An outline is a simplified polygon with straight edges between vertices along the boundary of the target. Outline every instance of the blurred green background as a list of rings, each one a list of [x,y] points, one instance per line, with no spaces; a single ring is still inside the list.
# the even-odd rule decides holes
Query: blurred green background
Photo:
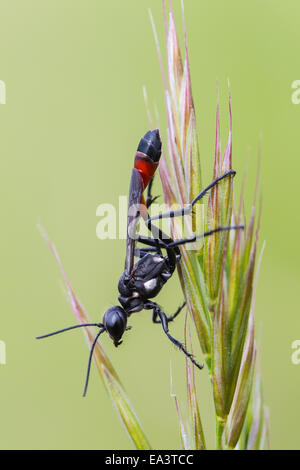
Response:
[[[0,448],[123,449],[132,448],[93,366],[87,398],[81,397],[88,353],[82,334],[78,331],[40,342],[34,340],[35,336],[74,323],[74,317],[66,301],[58,268],[36,226],[39,216],[56,246],[75,291],[95,321],[101,320],[104,310],[116,303],[118,279],[124,264],[125,242],[117,240],[97,240],[96,235],[96,207],[103,202],[117,204],[119,195],[127,195],[133,157],[139,139],[149,127],[141,87],[146,84],[150,102],[158,105],[164,138],[166,125],[160,72],[147,7],[151,7],[161,41],[163,37],[161,0],[135,0],[0,0],[0,77],[7,85],[7,103],[0,106],[1,202],[1,296],[0,339],[6,342],[8,364],[0,366]],[[267,241],[259,281],[256,308],[257,330],[261,343],[261,359],[265,400],[270,409],[271,448],[300,448],[299,427],[300,366],[291,363],[291,342],[300,338],[299,291],[299,160],[300,105],[291,104],[292,82],[299,79],[300,5],[298,1],[256,0],[252,2],[185,0],[185,8],[194,98],[197,114],[201,159],[205,182],[211,181],[215,132],[216,80],[219,85],[224,149],[228,131],[228,77],[231,83],[233,120],[233,166],[238,172],[235,184],[238,191],[247,158],[249,166],[246,193],[249,207],[254,188],[259,139],[262,143],[263,213],[261,239]],[[170,395],[170,359],[173,371],[173,387],[184,410],[185,392],[185,359],[167,341],[159,327],[151,324],[151,313],[145,312],[136,316],[121,348],[115,349],[107,336],[102,340],[124,384],[153,448],[179,448],[179,434],[174,402]],[[198,375],[201,410],[209,447],[214,447],[214,425],[211,394],[206,370]],[[160,295],[159,301],[171,313],[182,300],[175,276]],[[175,336],[183,338],[184,314],[172,327]],[[182,33],[180,2],[174,0],[178,29]],[[162,193],[157,180],[155,192]]]

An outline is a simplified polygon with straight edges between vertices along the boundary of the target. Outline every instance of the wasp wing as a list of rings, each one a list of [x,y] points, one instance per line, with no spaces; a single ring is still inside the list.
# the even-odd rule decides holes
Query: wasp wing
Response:
[[[136,237],[136,229],[139,218],[141,214],[141,205],[144,188],[142,177],[137,169],[133,168],[131,176],[129,191],[128,217],[127,224],[127,242],[126,249],[125,270],[128,275],[130,275],[134,264],[134,256]]]

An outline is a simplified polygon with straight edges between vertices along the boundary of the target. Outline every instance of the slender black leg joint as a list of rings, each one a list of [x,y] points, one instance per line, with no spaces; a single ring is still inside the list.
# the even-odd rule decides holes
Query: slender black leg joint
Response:
[[[174,320],[179,314],[184,307],[185,307],[186,303],[185,300],[178,308],[174,314],[170,316],[167,316],[167,321],[168,323]],[[154,307],[153,311],[152,322],[158,324],[162,322],[160,321],[162,320],[158,319],[158,313],[157,315],[156,310]]]
[[[209,190],[210,190],[214,187],[221,181],[225,178],[236,175],[236,170],[231,169],[222,175],[213,180],[212,182],[197,195],[190,204],[177,210],[171,211],[151,217],[150,221],[166,218],[172,218],[180,216],[190,215],[192,213],[192,209],[195,204],[207,194]]]
[[[190,353],[186,350],[181,342],[180,342],[169,333],[168,324],[168,319],[166,315],[160,308],[158,305],[154,305],[156,306],[153,306],[153,320],[156,324],[157,322],[157,317],[159,317],[162,325],[163,330],[171,342],[181,350],[190,360],[193,364],[201,370],[203,367],[203,365],[198,364],[191,353]]]
[[[185,300],[178,308],[174,314],[168,317],[167,316],[168,322],[169,322],[174,320],[179,314],[185,306],[186,304]]]
[[[148,186],[148,188],[146,202],[146,208],[148,209],[154,201],[158,199],[159,196],[152,197],[152,187],[154,178],[153,177]]]

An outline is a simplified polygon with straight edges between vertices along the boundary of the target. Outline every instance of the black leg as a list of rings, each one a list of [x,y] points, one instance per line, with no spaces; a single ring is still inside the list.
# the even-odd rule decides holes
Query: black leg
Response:
[[[150,252],[158,252],[156,248],[158,242],[160,249],[168,249],[169,245],[173,245],[174,241],[171,239],[167,239],[159,240],[149,237],[145,237],[141,235],[138,235],[136,241],[153,248],[145,248],[143,247],[141,251]],[[175,251],[176,255],[180,255],[180,251],[176,246],[173,248]],[[164,242],[167,241],[167,243]]]
[[[184,301],[178,308],[174,314],[168,317],[167,316],[168,322],[169,322],[174,320],[179,314],[186,305],[186,301]]]
[[[147,249],[135,249],[134,255],[138,258],[143,258],[149,251],[149,249],[145,248]],[[156,248],[151,248],[150,250],[154,252],[156,252]]]
[[[163,330],[166,335],[172,343],[180,349],[190,360],[194,365],[200,369],[202,369],[203,365],[198,364],[193,357],[193,355],[187,351],[184,347],[182,343],[175,338],[169,333],[168,324],[168,319],[166,315],[155,302],[148,302],[150,303],[144,305],[144,309],[149,309],[153,308],[153,321],[155,321],[157,317],[158,316],[162,325]]]
[[[179,314],[184,307],[185,307],[186,303],[185,301],[184,301],[181,306],[179,306],[175,313],[173,315],[169,316],[167,316],[167,319],[168,323],[174,320]],[[161,320],[157,318],[158,316],[158,315],[155,308],[153,310],[153,314],[152,319],[153,323],[157,323],[155,324],[161,323]]]
[[[198,239],[207,237],[219,232],[233,230],[241,229],[243,230],[244,229],[244,225],[239,225],[235,226],[228,226],[218,227],[209,231],[203,233],[192,237],[180,240],[175,241],[171,243],[170,243],[169,247],[172,248],[179,245],[195,242]]]
[[[166,235],[162,230],[154,225],[152,225],[147,212],[147,216],[143,217],[148,230],[152,233],[153,239],[146,237],[139,236],[136,241],[147,240],[151,240],[151,246],[155,246],[157,253],[162,256],[161,248],[166,249],[168,257],[169,268],[171,273],[175,270],[177,261],[178,261],[178,257],[176,256],[179,252],[179,250],[175,248],[169,248],[169,244],[173,243],[173,240]],[[146,242],[143,243],[147,244]]]
[[[148,213],[143,217],[146,225],[148,229],[151,233],[153,237],[153,242],[155,247],[158,254],[162,255],[161,248],[167,249],[168,244],[174,241],[165,234],[157,227],[151,225],[151,220]],[[159,196],[153,197],[152,194],[152,188],[154,177],[153,177],[148,185],[146,203],[146,209],[148,209],[151,205]],[[167,254],[171,260],[175,259],[174,256],[174,250]],[[165,240],[166,242],[164,246],[160,246],[159,241]],[[143,236],[138,238],[144,238]]]
[[[208,191],[218,184],[219,182],[225,178],[230,176],[234,176],[236,174],[235,170],[229,170],[229,171],[225,173],[211,182],[207,187],[202,190],[192,202],[185,207],[182,208],[177,210],[166,212],[166,213],[151,217],[149,220],[151,221],[166,218],[172,218],[174,217],[188,215],[192,213],[192,209],[194,205],[195,204],[206,195]]]
[[[146,208],[148,209],[155,200],[157,200],[159,196],[152,197],[152,187],[154,179],[154,177],[153,177],[148,186],[146,202]]]
[[[244,225],[239,225],[235,226],[233,225],[231,226],[227,226],[219,227],[195,236],[179,240],[174,241],[172,240],[168,243],[164,243],[163,240],[159,242],[160,248],[175,248],[181,245],[194,242],[198,239],[207,237],[219,232],[231,230],[244,229]],[[152,247],[156,246],[155,240],[149,237],[138,236],[137,241],[146,245]],[[143,250],[149,252],[156,251],[156,249],[147,248],[143,248]],[[179,249],[178,252],[179,254]]]
[[[151,226],[151,222],[150,221],[148,211],[147,213],[143,218],[148,229],[151,233],[152,233],[156,250],[158,254],[162,255],[161,249],[158,240],[160,237],[161,231],[154,226]],[[157,198],[153,198],[151,193],[153,181],[153,177],[148,186],[146,202],[146,209],[148,209],[154,201]]]

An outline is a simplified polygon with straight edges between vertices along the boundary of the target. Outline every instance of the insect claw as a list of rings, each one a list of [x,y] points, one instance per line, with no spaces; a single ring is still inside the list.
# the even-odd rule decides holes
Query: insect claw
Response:
[[[156,200],[162,196],[158,195],[154,197],[151,199],[151,204]]]

